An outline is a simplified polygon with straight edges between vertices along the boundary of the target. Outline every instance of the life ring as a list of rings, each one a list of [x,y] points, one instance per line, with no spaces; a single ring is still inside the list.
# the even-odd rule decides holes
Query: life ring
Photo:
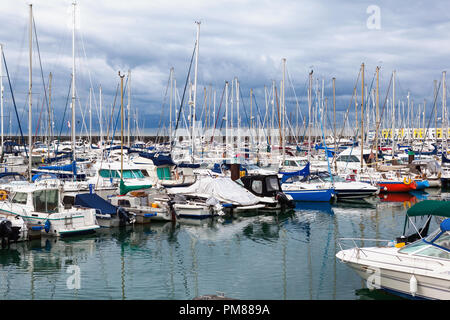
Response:
[[[0,201],[3,201],[8,199],[8,192],[5,190],[0,190]]]
[[[404,177],[403,182],[406,186],[407,185],[411,184],[412,181],[410,177]]]

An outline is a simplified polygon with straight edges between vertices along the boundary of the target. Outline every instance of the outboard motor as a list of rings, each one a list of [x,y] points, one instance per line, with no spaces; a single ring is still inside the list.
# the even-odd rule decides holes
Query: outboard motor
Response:
[[[281,206],[283,211],[287,209],[291,209],[295,208],[295,203],[293,199],[289,199],[287,195],[283,192],[279,192],[281,191],[277,192],[275,199],[279,202]]]
[[[0,235],[2,248],[5,248],[7,244],[9,248],[10,241],[12,240],[14,241],[18,239],[18,233],[16,229],[14,233],[11,221],[4,219],[0,221]]]
[[[128,212],[123,208],[122,207],[118,207],[117,214],[118,212],[120,223],[120,225],[124,225],[128,222],[129,223],[133,222],[132,221],[130,217]]]
[[[175,223],[176,221],[176,213],[173,205],[175,205],[173,204],[177,202],[172,199],[172,198],[167,201],[167,204],[171,215],[172,223]]]

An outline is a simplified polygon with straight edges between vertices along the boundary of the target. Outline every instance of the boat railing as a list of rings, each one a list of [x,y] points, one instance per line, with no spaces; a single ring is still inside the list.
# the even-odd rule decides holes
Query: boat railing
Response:
[[[392,257],[402,262],[407,260],[420,261],[425,261],[428,263],[432,263],[437,264],[442,267],[444,267],[444,264],[430,257],[415,255],[417,254],[402,254],[402,255],[379,251],[380,250],[372,250],[371,247],[367,247],[361,248],[355,241],[369,241],[378,242],[393,243],[394,240],[377,239],[357,238],[338,238],[338,244],[341,250],[355,248],[358,255],[361,253],[366,257],[369,256],[365,253],[374,253],[379,255],[383,255]],[[343,244],[341,241],[351,241],[353,244],[353,246]]]

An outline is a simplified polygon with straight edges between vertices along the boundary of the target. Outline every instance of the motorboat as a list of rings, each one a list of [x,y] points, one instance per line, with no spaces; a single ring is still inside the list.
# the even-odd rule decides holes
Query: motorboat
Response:
[[[96,221],[95,210],[71,207],[67,208],[62,204],[60,189],[52,184],[40,183],[17,186],[10,194],[8,200],[0,202],[0,214],[10,214],[20,217],[26,222],[29,227],[42,227],[42,235],[54,236],[59,237],[96,232],[94,231],[100,227]]]
[[[328,172],[317,172],[317,173],[309,175],[308,179],[310,183],[332,183],[337,200],[348,199],[361,199],[376,195],[378,194],[380,190],[378,187],[366,182],[354,181],[349,181],[342,177],[335,175],[331,177]]]
[[[284,193],[292,197],[294,201],[330,202],[335,195],[335,191],[331,182],[322,182],[324,181],[311,183],[307,180],[310,173],[310,165],[308,162],[303,169],[292,172],[280,172],[281,178],[281,188]]]
[[[358,275],[365,279],[369,289],[382,289],[401,296],[417,299],[435,299],[450,300],[450,226],[450,201],[424,200],[411,207],[407,212],[406,222],[410,222],[414,227],[414,233],[408,236],[405,232],[406,227],[404,227],[404,235],[393,240],[355,239],[349,238],[340,239],[339,245],[342,249],[335,255],[338,259],[356,271]],[[428,229],[432,215],[447,218],[440,223],[438,229],[428,235]],[[386,242],[386,246],[358,247],[357,240]],[[425,217],[425,225],[418,229],[412,220],[418,217]],[[343,245],[345,241],[351,241],[354,245],[349,249],[344,249]]]
[[[213,198],[217,200],[223,207],[223,212],[232,214],[233,212],[248,211],[256,211],[265,207],[264,203],[260,203],[260,198],[256,196],[239,184],[228,177],[221,177],[199,176],[193,185],[186,187],[174,187],[167,189],[167,193],[172,196],[179,195],[183,195],[188,200],[206,201],[210,200],[210,204],[214,202]]]
[[[108,201],[102,198],[94,193],[82,193],[76,195],[73,205],[74,208],[79,208],[83,209],[92,210],[95,212],[95,216],[99,226],[102,227],[108,227],[106,228],[124,226],[133,224],[135,220],[134,214],[128,212],[122,207],[115,206]]]
[[[171,221],[175,220],[172,209],[169,202],[171,198],[166,193],[164,188],[159,189],[151,188],[146,190],[136,191],[131,191],[124,195],[118,195],[110,196],[109,199],[112,205],[119,206],[134,214],[136,218],[136,223],[141,224],[149,223],[152,221]]]
[[[279,177],[275,174],[268,175],[264,175],[260,174],[256,175],[247,175],[240,178],[240,180],[245,188],[261,199],[261,203],[266,203],[266,210],[279,210],[283,211],[295,208],[295,204],[292,196],[286,194],[282,191]]]

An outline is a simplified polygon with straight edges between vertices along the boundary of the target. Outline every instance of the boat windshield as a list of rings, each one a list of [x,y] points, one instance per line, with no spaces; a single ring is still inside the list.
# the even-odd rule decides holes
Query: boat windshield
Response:
[[[266,177],[267,191],[269,192],[274,191],[278,191],[280,190],[279,186],[278,179],[276,176]]]
[[[356,156],[352,155],[342,155],[338,157],[336,161],[349,162],[360,162],[360,161]]]
[[[34,210],[37,212],[53,213],[58,212],[58,189],[45,189],[43,190],[38,190],[33,192],[33,200]]]
[[[20,175],[7,175],[0,178],[0,184],[4,184],[9,183],[13,181],[26,181],[25,177],[24,177]]]
[[[11,201],[13,203],[26,204],[27,202],[27,193],[23,192],[16,192],[13,197]]]
[[[441,235],[438,239],[433,242],[436,246],[426,243],[431,241],[440,233],[440,229],[437,230],[425,238],[425,242],[421,239],[408,245],[398,251],[401,253],[406,253],[424,256],[440,258],[450,260],[450,252],[444,249],[450,250],[450,234],[448,231]]]

